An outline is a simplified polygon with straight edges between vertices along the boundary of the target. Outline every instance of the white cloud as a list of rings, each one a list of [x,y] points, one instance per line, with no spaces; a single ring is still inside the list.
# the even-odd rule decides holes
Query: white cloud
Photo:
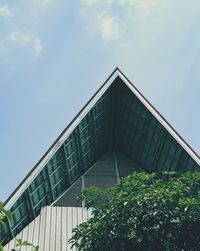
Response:
[[[145,16],[149,14],[149,13],[155,5],[156,4],[156,0],[118,0],[118,4],[125,7],[125,6],[129,7],[133,7],[138,9],[144,17]]]
[[[83,0],[83,3],[86,5],[91,5],[99,3],[103,3],[104,5],[104,3],[109,4],[111,4],[115,1],[113,0]]]
[[[41,40],[39,38],[35,38],[34,42],[33,47],[37,55],[41,54],[41,53],[43,49],[43,45],[42,47]]]
[[[48,4],[52,1],[50,0],[40,0],[38,1],[42,4]]]
[[[121,5],[135,6],[140,0],[139,1],[137,0],[118,0],[118,3]]]
[[[27,35],[20,33],[11,33],[9,37],[11,41],[16,43],[23,44],[31,43],[32,42],[32,38],[28,35]]]
[[[149,13],[155,5],[156,4],[155,0],[142,0],[138,1],[138,9],[141,11],[144,16],[148,15]]]
[[[100,2],[100,0],[83,0],[83,3],[87,5],[90,5],[95,4]]]
[[[146,13],[150,11],[151,9],[155,4],[156,0],[115,0],[117,1],[111,0],[82,0],[82,2],[86,5],[93,5],[98,3],[99,4],[103,5],[107,4],[112,5],[119,5],[123,7],[133,7],[137,8],[142,11]],[[49,0],[39,0],[42,1],[51,1]]]
[[[82,0],[82,5],[80,9],[80,16],[86,20],[87,28],[91,28],[95,31],[98,30],[103,40],[108,41],[119,38],[124,31],[128,28],[133,27],[131,23],[139,18],[146,18],[150,13],[155,5],[157,1],[155,0],[96,0]]]
[[[118,17],[116,16],[110,15],[104,12],[98,16],[99,22],[99,28],[101,35],[104,40],[109,41],[118,38],[120,35],[121,34],[120,29],[118,22]]]
[[[9,9],[8,5],[0,5],[0,16],[4,17],[5,18],[13,17],[14,15],[10,9]]]
[[[21,32],[14,32],[16,33],[11,33],[9,36],[9,40],[13,43],[24,45],[30,44],[34,50],[37,55],[41,54],[41,53],[43,49],[43,47],[41,41],[38,37],[34,37],[23,33]]]

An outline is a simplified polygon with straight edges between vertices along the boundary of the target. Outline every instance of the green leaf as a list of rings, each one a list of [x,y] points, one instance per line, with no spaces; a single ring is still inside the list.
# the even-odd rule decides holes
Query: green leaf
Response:
[[[110,250],[114,251],[123,250],[135,250],[155,250],[155,246],[159,250],[196,250],[200,250],[199,228],[200,224],[200,177],[199,173],[187,173],[179,176],[174,172],[163,172],[166,174],[165,179],[159,179],[156,174],[151,174],[143,173],[135,173],[123,179],[118,187],[110,188],[104,193],[97,192],[97,189],[93,187],[91,191],[83,195],[85,200],[94,203],[93,217],[86,222],[81,224],[73,230],[73,235],[69,242],[78,250],[96,251],[103,250]],[[102,196],[106,195],[105,199],[101,199],[96,200],[95,196],[100,194]]]
[[[39,246],[35,246],[34,249],[34,251],[39,251]]]
[[[0,243],[0,251],[4,251],[3,247]]]

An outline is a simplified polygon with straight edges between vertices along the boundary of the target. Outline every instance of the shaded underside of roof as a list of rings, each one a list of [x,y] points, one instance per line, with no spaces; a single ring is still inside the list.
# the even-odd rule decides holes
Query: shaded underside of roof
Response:
[[[76,198],[80,197],[82,191],[87,188],[94,186],[104,190],[110,187],[114,186],[119,185],[121,179],[127,176],[132,173],[141,171],[140,167],[131,160],[124,155],[119,152],[115,150],[111,150],[107,152],[87,171],[68,189],[64,193],[64,194],[57,199],[53,204],[55,206],[66,206],[64,207],[72,206],[76,206],[80,207],[81,206],[85,207],[85,201],[81,201]]]
[[[158,172],[162,177],[162,171],[177,171],[181,173],[187,171],[199,171],[199,165],[186,151],[159,121],[155,117],[131,90],[127,86],[119,76],[118,76],[92,107],[88,111],[79,123],[55,151],[51,157],[34,178],[27,184],[25,189],[16,199],[10,209],[13,215],[13,220],[9,223],[7,222],[5,227],[0,229],[1,239],[4,244],[10,239],[17,234],[32,220],[39,214],[42,207],[51,204],[56,200],[85,172],[108,150],[115,149],[121,152],[127,156],[145,171],[150,172]]]

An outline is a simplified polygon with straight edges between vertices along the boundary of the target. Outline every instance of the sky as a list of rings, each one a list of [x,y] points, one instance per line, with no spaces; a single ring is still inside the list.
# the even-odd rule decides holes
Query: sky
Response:
[[[200,34],[199,30],[200,18],[200,0],[185,1],[179,0],[36,0],[29,1],[25,0],[0,0],[0,164],[0,199],[5,200],[42,156],[66,126],[75,116],[92,95],[99,88],[117,65],[124,73],[199,155],[200,152],[200,118],[199,114],[200,104]]]

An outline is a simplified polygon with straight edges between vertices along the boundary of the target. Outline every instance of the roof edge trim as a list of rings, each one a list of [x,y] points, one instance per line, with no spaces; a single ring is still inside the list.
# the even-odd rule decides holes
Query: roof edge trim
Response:
[[[22,193],[25,191],[28,186],[42,169],[46,165],[50,158],[51,158],[64,142],[66,139],[88,112],[92,108],[113,82],[118,76],[119,76],[126,85],[138,98],[152,114],[166,129],[173,137],[186,151],[200,166],[200,158],[198,155],[185,141],[176,131],[155,108],[140,92],[132,83],[121,71],[117,66],[111,74],[104,83],[91,98],[75,117],[63,131],[50,147],[47,151],[31,170],[5,202],[4,205],[7,208],[11,208],[12,206]]]
[[[98,101],[105,92],[113,82],[118,76],[118,68],[115,68],[114,70],[104,83],[91,98],[75,117],[63,131],[47,151],[31,170],[5,202],[4,205],[7,208],[11,208],[12,206],[29,185],[39,173],[49,160],[56,152],[64,142],[66,139],[75,128],[80,122],[88,112]]]
[[[132,83],[121,71],[122,70],[117,69],[118,73],[119,76],[122,80],[127,86],[138,98],[152,114],[164,127],[171,135],[186,151],[200,166],[200,158],[198,155],[186,142],[178,133],[166,120],[157,110],[141,93]]]

